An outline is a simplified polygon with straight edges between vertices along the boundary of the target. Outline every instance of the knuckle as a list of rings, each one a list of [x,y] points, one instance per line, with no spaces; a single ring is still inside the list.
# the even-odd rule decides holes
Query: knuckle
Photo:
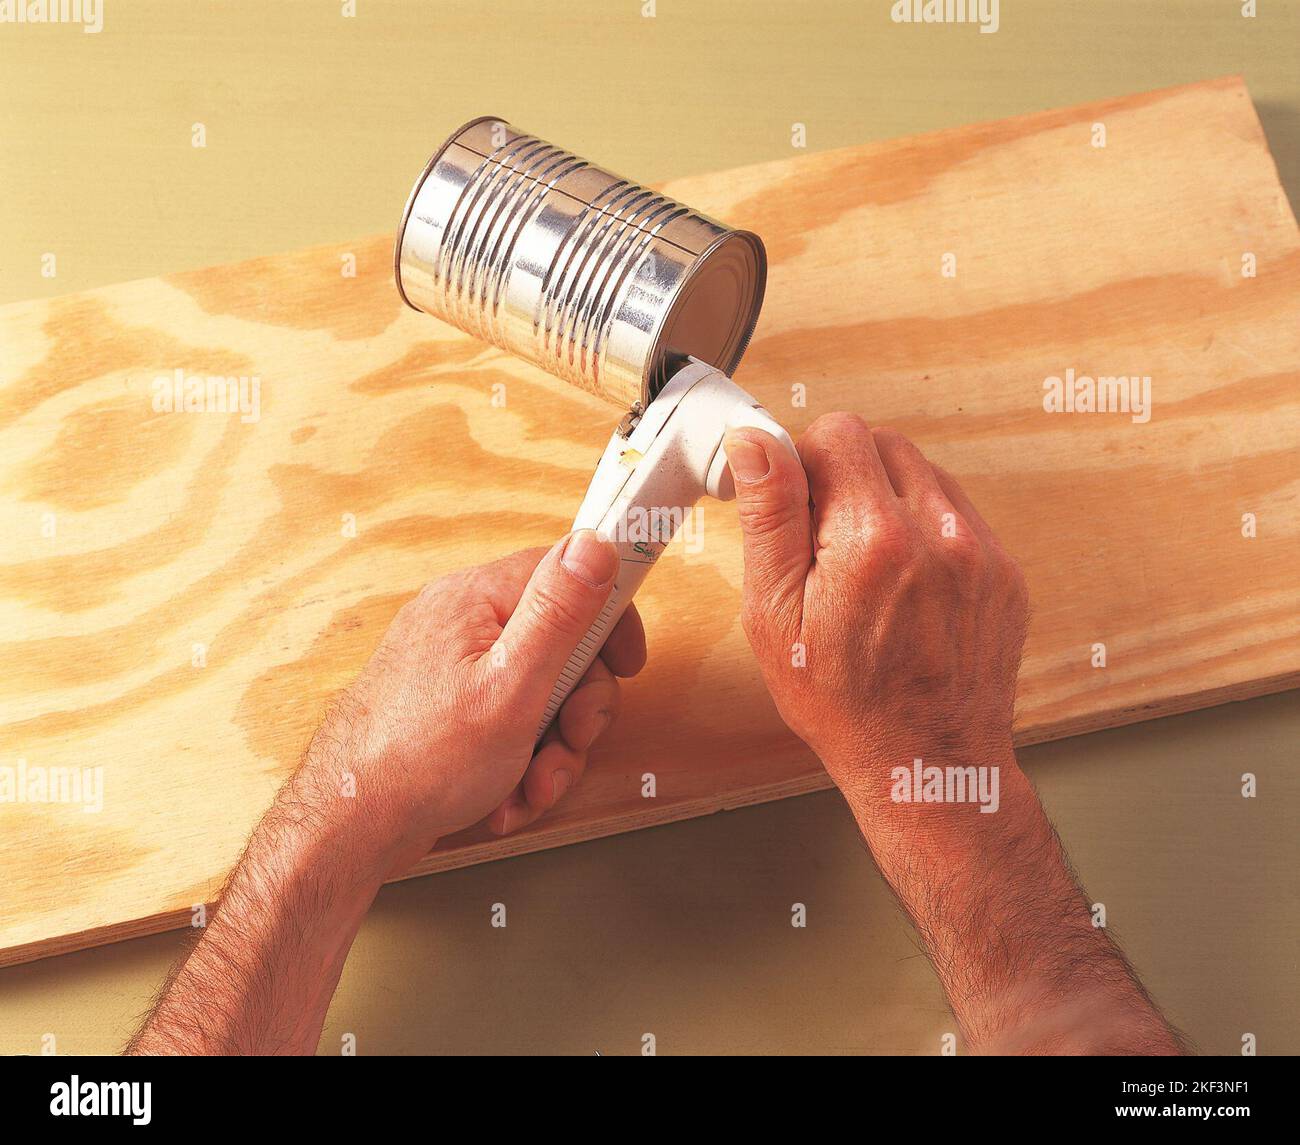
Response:
[[[984,548],[978,536],[964,523],[958,523],[955,533],[947,537],[941,534],[939,551],[950,564],[963,571],[972,572],[982,567],[986,558]]]
[[[869,434],[871,431],[864,419],[858,414],[848,411],[832,411],[818,417],[809,428],[809,433],[818,433],[833,437]]]
[[[779,489],[766,488],[760,491],[755,491],[738,503],[737,512],[743,531],[752,535],[766,535],[778,531],[789,524],[793,518],[792,506],[780,495]]]
[[[556,633],[566,633],[585,627],[587,610],[583,606],[579,591],[575,588],[558,589],[553,583],[544,582],[535,586],[528,599],[531,618],[544,629]]]
[[[863,555],[869,564],[883,569],[896,571],[904,568],[914,560],[918,549],[918,539],[906,521],[899,515],[891,514],[878,521],[868,530]]]
[[[419,607],[428,607],[445,598],[458,594],[468,585],[469,571],[457,571],[437,578],[424,584],[417,595],[403,607],[409,608],[413,605]]]
[[[823,452],[834,449],[835,443],[871,435],[870,430],[866,423],[859,415],[845,411],[832,411],[820,416],[810,425],[801,438],[801,446]]]
[[[502,562],[494,562],[490,564],[477,566],[465,570],[459,577],[459,587],[477,594],[481,594],[495,583],[496,577],[496,571]]]

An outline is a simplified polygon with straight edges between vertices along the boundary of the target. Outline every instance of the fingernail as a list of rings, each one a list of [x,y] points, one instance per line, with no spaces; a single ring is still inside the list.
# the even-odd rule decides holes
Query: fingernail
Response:
[[[611,712],[603,710],[596,714],[592,732],[583,750],[589,749],[609,727],[612,719]]]
[[[591,529],[576,530],[569,538],[562,553],[561,561],[568,571],[589,585],[602,586],[612,579],[618,566],[618,557],[616,548]]]
[[[557,769],[553,774],[553,802],[558,801],[569,789],[572,783],[572,774],[566,769]]]
[[[770,466],[767,454],[763,447],[745,438],[737,437],[728,437],[724,443],[727,459],[735,479],[744,482],[756,482],[768,474]]]

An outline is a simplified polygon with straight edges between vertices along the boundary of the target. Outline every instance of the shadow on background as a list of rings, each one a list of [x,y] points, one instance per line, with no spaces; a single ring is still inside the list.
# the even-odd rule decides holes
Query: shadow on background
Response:
[[[1300,109],[1293,105],[1264,101],[1255,104],[1269,145],[1277,165],[1280,181],[1288,197],[1293,216],[1300,218]]]

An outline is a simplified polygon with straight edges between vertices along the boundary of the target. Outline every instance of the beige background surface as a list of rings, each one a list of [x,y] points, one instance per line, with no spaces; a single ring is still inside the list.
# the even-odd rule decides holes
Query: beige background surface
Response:
[[[659,1],[654,19],[643,18],[639,0],[495,4],[358,0],[355,18],[341,16],[342,0],[174,4],[105,0],[105,30],[0,25],[0,302],[359,236],[393,226],[411,180],[447,128],[475,114],[496,113],[646,181],[788,154],[791,123],[803,122],[814,150],[1237,72],[1246,76],[1294,206],[1300,186],[1300,3],[1261,0],[1259,17],[1243,19],[1237,0],[1164,3],[1002,0],[1000,30],[891,24],[886,0],[810,3]],[[334,1053],[347,1032],[364,1052],[639,1052],[643,1032],[654,1032],[660,1052],[933,1052],[952,1023],[933,977],[834,795],[819,795],[387,887],[360,935],[330,1015],[321,1051]],[[1261,1053],[1299,1052],[1300,776],[1295,759],[1300,697],[1293,693],[1026,750],[1022,754],[1087,886],[1158,1000],[1204,1052],[1238,1053],[1243,1033],[1255,1033]],[[184,939],[170,934],[0,972],[0,1052],[38,1052],[47,1033],[61,1052],[112,1052],[126,1038]],[[1259,798],[1241,799],[1241,772],[1259,776]],[[794,901],[808,904],[808,929],[788,925]],[[40,277],[41,254],[58,254],[58,278]],[[508,905],[508,929],[488,925],[494,902]],[[207,149],[190,147],[192,123],[206,124]]]

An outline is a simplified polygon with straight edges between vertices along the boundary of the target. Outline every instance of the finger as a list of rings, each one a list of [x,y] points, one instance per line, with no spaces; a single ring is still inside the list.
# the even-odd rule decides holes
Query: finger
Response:
[[[587,749],[578,750],[569,745],[560,737],[544,744],[534,757],[520,783],[529,813],[525,823],[530,823],[552,808],[570,791],[576,786],[586,769]]]
[[[521,828],[531,821],[529,810],[521,782],[501,804],[489,814],[484,824],[491,833],[499,836],[508,834]]]
[[[802,612],[804,585],[812,563],[812,534],[808,482],[798,459],[776,438],[762,430],[750,427],[729,431],[723,443],[735,483],[737,505],[743,540],[745,609],[751,623],[780,625],[783,637],[797,638],[798,619]]]
[[[545,741],[534,756],[523,778],[507,798],[484,820],[488,830],[497,835],[505,835],[517,832],[537,820],[574,786],[585,767],[586,752],[577,752],[558,737]]]
[[[541,546],[512,553],[482,566],[476,571],[480,574],[476,583],[488,594],[503,628],[518,605],[529,577],[548,550]],[[644,628],[634,603],[629,605],[609,635],[600,654],[618,677],[633,677],[644,667],[646,660],[646,646]]]
[[[878,451],[895,493],[913,514],[923,536],[930,538],[954,538],[970,526],[961,520],[957,511],[941,487],[934,469],[915,444],[897,431],[889,428],[872,430]]]
[[[957,511],[986,544],[997,544],[996,537],[993,531],[955,477],[943,467],[932,463],[936,478],[948,499]]]
[[[822,549],[829,549],[835,555],[849,557],[860,548],[866,538],[883,527],[884,522],[898,517],[896,498],[871,431],[859,416],[845,413],[831,413],[818,418],[803,435],[798,446],[814,506],[815,532],[819,561]]]
[[[620,699],[618,683],[608,668],[598,660],[563,705],[556,721],[548,731],[520,782],[503,803],[488,816],[486,824],[493,833],[501,835],[517,831],[530,824],[551,808],[578,784],[585,770],[590,748],[617,715]]]
[[[541,711],[567,660],[597,617],[608,598],[619,563],[616,547],[590,530],[577,530],[553,547],[537,565],[499,639],[514,682],[522,689],[524,703]]]
[[[556,721],[560,735],[571,748],[578,751],[586,751],[610,725],[618,713],[621,703],[621,695],[618,683],[612,672],[601,660],[596,659],[560,708]]]
[[[600,656],[615,676],[628,677],[635,676],[645,665],[647,657],[646,640],[643,624],[634,604],[629,604],[607,639]]]

